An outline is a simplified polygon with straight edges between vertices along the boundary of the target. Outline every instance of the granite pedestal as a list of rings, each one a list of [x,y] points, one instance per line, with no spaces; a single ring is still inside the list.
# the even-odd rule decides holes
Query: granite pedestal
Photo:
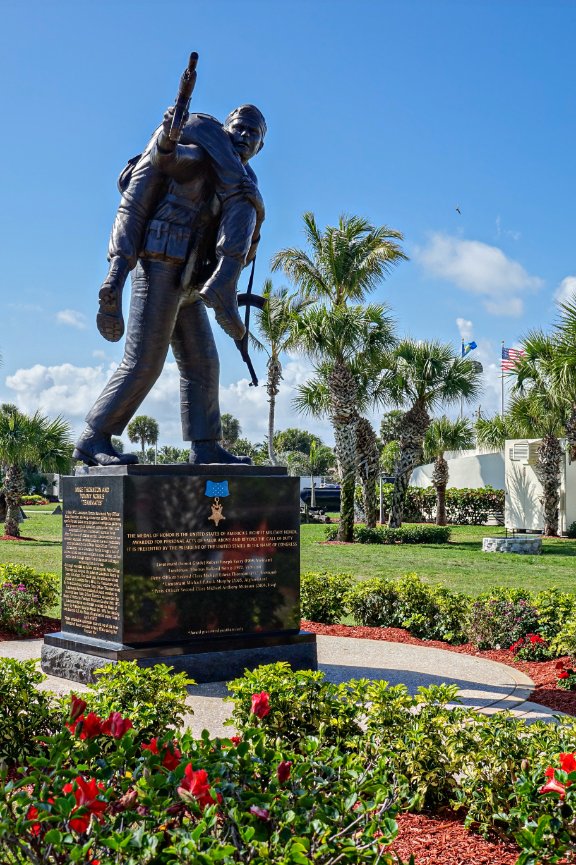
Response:
[[[295,669],[316,669],[316,636],[299,630],[299,482],[282,468],[235,465],[191,466],[182,464],[163,466],[138,465],[86,468],[63,481],[63,577],[62,632],[45,636],[41,664],[44,672],[83,682],[94,681],[94,671],[110,661],[135,660],[140,667],[163,662],[201,682],[227,680],[261,664],[285,660]]]

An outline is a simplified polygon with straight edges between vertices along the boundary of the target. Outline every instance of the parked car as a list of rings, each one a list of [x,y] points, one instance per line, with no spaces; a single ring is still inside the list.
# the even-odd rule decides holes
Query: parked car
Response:
[[[315,507],[320,510],[327,511],[340,511],[340,486],[336,484],[326,484],[326,485],[315,487]],[[311,506],[311,487],[303,487],[300,492],[300,499],[307,506]]]

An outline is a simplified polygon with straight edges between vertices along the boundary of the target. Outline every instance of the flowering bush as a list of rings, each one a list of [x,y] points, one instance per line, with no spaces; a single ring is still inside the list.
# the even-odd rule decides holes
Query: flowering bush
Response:
[[[0,585],[0,627],[15,634],[23,636],[29,633],[32,628],[32,619],[38,614],[38,595],[21,583],[17,584],[6,582]]]
[[[235,863],[303,865],[312,862],[340,861],[357,865],[379,862],[383,865],[398,865],[399,861],[385,850],[396,834],[394,791],[383,759],[366,764],[362,755],[322,745],[310,738],[297,756],[267,741],[261,729],[245,728],[241,740],[181,737],[178,741],[163,736],[138,744],[139,735],[122,717],[123,734],[116,736],[105,731],[106,720],[97,716],[92,722],[95,735],[82,738],[81,719],[87,707],[77,696],[69,704],[68,725],[44,741],[44,752],[0,788],[0,844],[5,865],[86,863],[92,865],[187,865],[191,863]]]
[[[576,848],[576,799],[574,783],[576,782],[576,753],[564,752],[557,756],[558,766],[549,765],[543,773],[547,781],[537,789],[538,795],[549,803],[546,812],[540,816],[537,822],[530,822],[514,837],[522,851],[516,865],[529,865],[536,862],[574,861],[574,852]]]
[[[543,661],[551,659],[551,653],[548,643],[540,634],[528,633],[525,637],[521,637],[510,646],[510,651],[513,655],[515,660],[536,661]]]
[[[8,658],[1,658],[0,666],[0,767],[12,767],[18,760],[25,761],[29,756],[38,755],[41,751],[41,744],[37,737],[50,736],[59,725],[59,718],[50,693],[38,690],[37,685],[46,677],[37,670],[35,660],[19,661]]]
[[[508,648],[516,641],[528,633],[538,631],[538,614],[536,608],[524,597],[520,596],[516,593],[512,593],[507,597],[496,592],[492,595],[480,596],[472,605],[468,627],[468,637],[479,649]]]
[[[35,615],[41,615],[46,614],[59,598],[60,580],[55,573],[35,571],[31,566],[9,563],[0,564],[0,587],[7,583],[16,586],[23,585],[28,592],[36,596],[35,609]]]
[[[576,670],[567,665],[564,661],[560,661],[556,664],[557,676],[557,680],[556,684],[557,688],[564,690],[576,690]]]

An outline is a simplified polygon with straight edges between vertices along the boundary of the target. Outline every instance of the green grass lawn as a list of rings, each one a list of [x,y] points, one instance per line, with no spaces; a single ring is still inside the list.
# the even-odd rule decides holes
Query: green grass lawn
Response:
[[[503,527],[471,526],[453,526],[451,543],[445,544],[405,545],[348,545],[324,544],[325,526],[309,524],[301,527],[301,571],[327,571],[352,573],[359,580],[375,576],[396,578],[408,572],[415,572],[425,581],[436,584],[442,584],[453,590],[476,595],[496,587],[524,588],[534,591],[555,586],[564,591],[576,593],[576,540],[560,539],[543,539],[543,554],[535,556],[481,552],[482,538],[486,536],[504,536]]]
[[[26,538],[33,538],[33,540],[5,541],[0,541],[0,562],[28,565],[39,571],[51,571],[61,576],[62,516],[52,514],[56,504],[41,506],[36,506],[24,508],[24,512],[28,518],[20,524],[21,535]]]
[[[504,534],[503,527],[452,527],[452,541],[447,545],[337,545],[324,543],[325,525],[303,525],[301,532],[301,571],[327,571],[352,573],[359,580],[374,576],[398,577],[407,572],[416,572],[423,580],[474,595],[498,586],[523,588],[535,590],[556,586],[564,591],[576,593],[576,540],[544,540],[542,556],[529,556],[480,552],[483,536]],[[52,515],[53,505],[25,508],[28,518],[21,526],[22,534],[35,540],[0,541],[0,562],[10,562],[29,565],[38,570],[61,574],[61,553],[62,519],[60,515]]]

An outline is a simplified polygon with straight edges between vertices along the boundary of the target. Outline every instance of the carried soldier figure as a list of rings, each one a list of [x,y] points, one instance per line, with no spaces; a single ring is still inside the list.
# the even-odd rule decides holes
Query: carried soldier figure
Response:
[[[222,448],[219,401],[219,359],[205,307],[212,308],[219,326],[238,343],[245,335],[245,326],[238,312],[237,285],[242,269],[255,258],[265,208],[249,161],[263,147],[266,125],[263,115],[254,105],[243,105],[231,112],[223,124],[205,114],[188,114],[188,105],[196,78],[197,54],[193,54],[182,78],[176,105],[166,111],[163,121],[140,156],[131,159],[118,180],[122,197],[109,241],[109,272],[99,292],[98,329],[107,340],[116,341],[123,337],[122,292],[128,273],[132,271],[132,292],[123,359],[87,416],[87,426],[75,446],[74,457],[90,465],[114,465],[138,462],[134,454],[121,454],[112,447],[111,436],[121,434],[161,373],[170,345],[179,369],[183,440],[191,442],[190,462],[197,464],[249,462],[247,458],[234,456]]]

